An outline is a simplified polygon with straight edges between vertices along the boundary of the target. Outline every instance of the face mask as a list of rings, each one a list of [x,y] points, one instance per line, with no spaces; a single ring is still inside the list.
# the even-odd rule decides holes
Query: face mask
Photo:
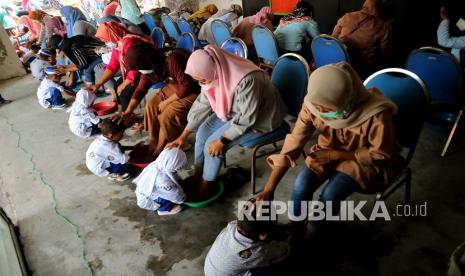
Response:
[[[105,43],[108,48],[111,49],[115,48],[116,46],[116,44],[112,42],[107,42]]]
[[[321,117],[329,119],[332,119],[343,118],[349,113],[348,108],[344,108],[338,111],[334,112],[319,113]]]
[[[141,74],[146,75],[153,73],[154,70],[138,70]]]

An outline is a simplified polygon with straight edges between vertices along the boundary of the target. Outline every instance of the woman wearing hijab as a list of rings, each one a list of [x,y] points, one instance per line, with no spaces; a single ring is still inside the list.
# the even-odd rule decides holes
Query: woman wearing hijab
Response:
[[[96,32],[96,28],[92,24],[88,22],[86,17],[80,9],[70,6],[63,6],[60,10],[61,14],[66,18],[67,26],[67,34],[69,38],[76,35],[95,36]]]
[[[251,62],[236,56],[217,47],[208,45],[203,49],[195,51],[189,58],[185,72],[201,84],[201,93],[194,103],[188,115],[188,122],[182,134],[174,141],[168,145],[169,148],[182,146],[185,142],[190,133],[197,132],[195,146],[195,168],[194,185],[199,187],[198,195],[202,200],[207,194],[220,170],[223,154],[232,147],[276,129],[281,125],[286,114],[286,108],[277,90],[273,85],[268,75]]]
[[[182,132],[187,123],[187,115],[192,105],[200,92],[200,87],[191,77],[184,72],[190,55],[189,52],[183,49],[175,49],[168,52],[166,58],[166,71],[163,67],[163,54],[160,61],[158,50],[151,48],[144,45],[132,47],[125,55],[130,70],[139,70],[139,72],[143,72],[139,86],[133,96],[133,99],[126,110],[125,114],[131,113],[146,93],[148,89],[153,83],[164,79],[165,70],[168,81],[168,85],[160,90],[146,105],[144,109],[144,122],[143,126],[135,126],[135,129],[139,128],[148,131],[153,152],[153,157],[158,156],[168,142],[175,140]]]
[[[201,27],[198,34],[198,38],[201,40],[205,40],[214,45],[215,41],[212,34],[211,28],[211,24],[213,20],[218,19],[226,23],[229,28],[235,27],[238,23],[239,18],[242,16],[242,6],[234,4],[228,9],[220,10],[215,14],[208,19]]]
[[[218,10],[217,6],[213,4],[210,4],[205,6],[200,10],[192,14],[188,19],[189,24],[192,26],[193,31],[194,31],[197,35],[201,27],[210,17],[218,12]]]
[[[41,10],[37,10],[29,12],[29,18],[37,22],[41,25],[39,36],[37,42],[38,45],[41,45],[42,48],[46,48],[46,42],[50,36],[57,34],[64,37],[66,34],[66,25],[62,21],[60,17],[50,15],[45,12]]]
[[[59,55],[65,55],[61,58],[68,58],[73,64],[66,66],[60,68],[60,72],[64,74],[68,72],[83,71],[83,77],[86,87],[95,84],[95,66],[103,62],[100,56],[94,49],[106,46],[103,42],[95,38],[81,35],[76,35],[70,38],[64,38],[58,47]]]
[[[295,7],[293,12],[281,19],[279,25],[273,34],[275,34],[278,45],[282,52],[292,52],[300,54],[308,60],[310,59],[310,41],[314,38],[319,35],[319,31],[317,23],[313,18],[314,7],[310,2],[300,1]]]
[[[21,15],[18,22],[20,34],[19,32],[18,36],[21,36],[27,33],[28,36],[28,43],[29,45],[37,41],[39,37],[42,25],[38,21],[32,20],[31,20],[27,14],[25,15]],[[25,31],[24,27],[27,27],[27,32]]]
[[[263,7],[259,12],[252,16],[246,17],[236,26],[232,32],[233,37],[237,37],[241,39],[245,42],[247,46],[253,47],[254,43],[252,37],[252,32],[253,28],[257,25],[262,25],[266,27],[271,31],[274,31],[273,20],[274,16],[270,7]]]
[[[151,38],[144,35],[133,33],[126,29],[123,25],[113,22],[107,22],[99,26],[99,27],[95,36],[105,42],[112,51],[111,59],[105,70],[102,77],[93,85],[88,88],[91,91],[96,91],[112,78],[121,70],[122,76],[117,82],[117,101],[119,105],[119,112],[125,111],[139,82],[140,74],[138,71],[128,70],[128,68],[124,57],[129,48],[139,43],[147,44],[154,48],[155,46]]]
[[[150,35],[151,30],[149,30],[145,23],[143,16],[139,7],[136,1],[134,0],[120,0],[119,2],[121,9],[121,17],[125,18],[126,19],[139,26],[144,33],[145,34]]]
[[[380,69],[388,54],[391,40],[391,33],[389,24],[381,16],[381,12],[383,4],[381,0],[366,0],[361,10],[345,14],[342,18],[339,19],[333,31],[332,36],[342,41],[348,48],[351,63],[362,79],[366,78],[372,73]]]
[[[340,202],[355,192],[371,188],[375,185],[387,185],[393,174],[393,166],[401,149],[397,142],[392,119],[397,110],[396,105],[374,88],[367,90],[356,73],[348,63],[344,62],[322,67],[312,73],[309,80],[307,95],[293,130],[286,138],[280,154],[272,155],[267,159],[272,171],[264,190],[254,198],[258,200],[272,200],[278,183],[290,167],[294,167],[306,144],[311,139],[314,132],[318,132],[318,142],[310,148],[310,152],[305,161],[305,166],[300,172],[295,182],[292,196],[293,206],[293,215],[298,218],[305,211],[301,211],[301,201],[312,201],[313,194],[321,184],[329,180],[318,199],[322,202],[332,201],[332,211],[339,212]],[[300,232],[304,230],[303,223],[296,223]]]

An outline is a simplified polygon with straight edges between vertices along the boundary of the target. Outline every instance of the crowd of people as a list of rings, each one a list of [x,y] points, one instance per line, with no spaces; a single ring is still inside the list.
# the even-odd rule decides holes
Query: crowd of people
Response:
[[[164,8],[153,8],[148,11],[158,26],[163,27],[160,16],[164,14],[186,20],[200,39],[211,44],[192,52],[157,45],[149,36],[150,32],[135,0],[112,0],[103,7],[103,15],[96,24],[78,8],[66,5],[59,9],[61,16],[54,16],[41,10],[24,11],[14,15],[6,8],[6,13],[16,21],[16,25],[2,17],[3,24],[18,26],[7,28],[21,60],[40,83],[37,93],[39,103],[43,108],[62,109],[68,107],[63,92],[73,101],[69,111],[69,126],[72,133],[82,138],[95,137],[86,153],[86,165],[95,175],[119,182],[130,180],[128,163],[135,162],[136,155],[128,152],[143,154],[150,163],[133,181],[136,185],[137,204],[142,208],[155,211],[160,215],[172,215],[180,212],[186,199],[201,201],[212,196],[226,151],[246,141],[257,138],[281,127],[288,110],[267,73],[251,61],[234,55],[214,45],[210,25],[215,18],[224,21],[234,36],[242,39],[249,47],[253,47],[252,30],[255,25],[262,25],[274,32],[281,53],[298,53],[311,62],[310,41],[320,34],[311,2],[298,2],[293,12],[281,18],[277,27],[273,25],[274,17],[271,7],[263,7],[253,16],[243,17],[240,5],[220,10],[212,3],[195,12],[184,4],[174,11]],[[298,217],[302,211],[300,202],[312,199],[315,192],[324,182],[328,182],[319,196],[320,201],[332,201],[336,213],[340,202],[355,192],[366,190],[374,184],[387,185],[392,178],[400,150],[394,131],[393,119],[398,107],[377,90],[364,88],[362,80],[382,67],[389,54],[391,39],[391,29],[380,0],[366,0],[361,10],[345,14],[337,23],[332,34],[346,45],[351,58],[351,64],[345,62],[321,67],[311,72],[306,96],[292,132],[287,135],[280,153],[268,157],[271,173],[263,191],[254,197],[253,202],[272,200],[277,186],[290,167],[296,167],[297,160],[314,133],[318,132],[318,142],[313,145],[295,182],[292,194],[294,216]],[[205,275],[242,275],[252,270],[256,272],[282,261],[290,254],[289,242],[283,241],[270,241],[270,232],[276,222],[245,219],[229,223],[215,241],[205,261]],[[442,20],[438,29],[438,41],[441,46],[452,48],[455,55],[464,61],[465,36],[459,36],[465,29],[465,18],[443,7],[440,12]],[[190,193],[186,193],[176,173],[188,164],[185,152],[190,149],[186,139],[195,132],[193,180],[186,184]],[[96,97],[106,91],[110,93],[119,110],[108,118],[100,118],[92,107]],[[149,133],[149,145],[121,146],[126,128]],[[144,105],[143,119],[139,121],[135,112],[152,85],[163,82],[167,84]],[[306,222],[291,221],[291,238],[296,240],[305,238],[307,230]],[[313,229],[325,229],[325,222],[318,222]],[[10,103],[0,95],[0,105]]]

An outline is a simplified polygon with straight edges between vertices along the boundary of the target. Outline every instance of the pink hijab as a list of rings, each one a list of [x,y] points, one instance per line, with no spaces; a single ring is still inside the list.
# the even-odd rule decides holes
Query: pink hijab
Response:
[[[208,45],[202,49],[196,50],[190,57],[187,63],[185,73],[191,76],[211,81],[211,86],[208,90],[204,92],[210,103],[213,110],[222,121],[227,121],[233,103],[235,90],[240,81],[247,75],[256,71],[262,71],[257,66],[250,61],[239,57],[223,50],[216,46]]]
[[[40,23],[36,21],[29,18],[28,15],[24,15],[19,18],[19,25],[21,25],[26,26],[29,30],[29,32],[28,33],[30,38],[38,38],[40,31],[42,27]]]
[[[272,21],[274,17],[272,10],[270,7],[262,7],[262,9],[257,13],[253,16],[251,16],[252,22],[256,25],[260,25],[258,24],[265,25],[272,24]]]

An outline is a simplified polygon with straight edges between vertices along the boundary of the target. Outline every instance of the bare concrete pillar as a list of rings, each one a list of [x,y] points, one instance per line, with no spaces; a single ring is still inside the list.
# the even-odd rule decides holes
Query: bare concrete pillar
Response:
[[[4,28],[0,24],[0,80],[3,80],[15,77],[24,76],[26,72],[19,59],[14,49]]]

